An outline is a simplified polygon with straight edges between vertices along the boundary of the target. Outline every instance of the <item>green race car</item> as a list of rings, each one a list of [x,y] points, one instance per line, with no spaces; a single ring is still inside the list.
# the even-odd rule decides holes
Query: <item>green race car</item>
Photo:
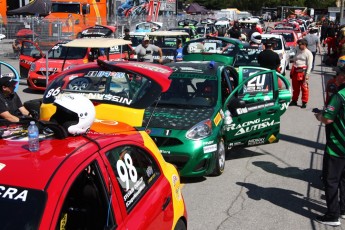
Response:
[[[291,97],[291,90],[289,82],[286,78],[275,71],[253,66],[240,66],[235,68],[222,62],[201,61],[186,61],[167,64],[174,71],[170,77],[172,81],[169,89],[151,106],[145,110],[143,126],[156,143],[166,161],[172,163],[178,167],[181,176],[185,177],[189,176],[220,175],[224,171],[226,150],[236,146],[251,146],[279,142],[280,116],[287,110]],[[206,57],[211,59],[212,55]]]

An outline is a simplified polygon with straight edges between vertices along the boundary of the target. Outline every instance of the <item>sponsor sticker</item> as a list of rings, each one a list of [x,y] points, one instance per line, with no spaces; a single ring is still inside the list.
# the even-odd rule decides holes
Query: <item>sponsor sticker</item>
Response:
[[[254,145],[264,144],[265,140],[265,138],[254,138],[256,139],[252,139],[248,141],[248,144],[249,146]]]
[[[204,146],[203,149],[204,153],[206,153],[213,152],[217,150],[217,144],[213,144],[213,145]]]
[[[214,122],[217,127],[220,122],[222,118],[220,113],[218,112],[214,119]]]

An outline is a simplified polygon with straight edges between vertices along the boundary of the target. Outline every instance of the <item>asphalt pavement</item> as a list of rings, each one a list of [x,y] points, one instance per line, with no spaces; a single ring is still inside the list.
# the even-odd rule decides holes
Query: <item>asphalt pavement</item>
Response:
[[[310,77],[310,100],[306,109],[300,108],[301,100],[299,106],[289,107],[286,113],[281,118],[281,141],[274,144],[247,148],[233,149],[227,152],[225,171],[221,176],[183,179],[183,192],[188,213],[188,229],[193,230],[205,229],[209,230],[250,229],[256,230],[279,229],[334,229],[315,222],[315,216],[326,212],[326,206],[320,177],[322,166],[323,149],[325,144],[325,133],[324,126],[317,121],[311,110],[316,107],[321,109],[323,105],[326,81],[334,74],[333,68],[323,65],[321,55],[316,56],[315,68]],[[42,93],[29,90],[23,80],[18,91],[22,101],[42,97]],[[0,60],[8,62],[19,69],[18,60],[1,54],[3,46],[0,42]],[[341,220],[343,226],[345,226],[345,220]],[[337,229],[344,229],[340,225]]]

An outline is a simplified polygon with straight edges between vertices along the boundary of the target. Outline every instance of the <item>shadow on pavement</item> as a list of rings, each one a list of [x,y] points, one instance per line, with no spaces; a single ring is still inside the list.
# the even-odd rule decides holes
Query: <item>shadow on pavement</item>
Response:
[[[252,183],[236,182],[236,184],[243,187],[249,190],[246,192],[249,198],[257,201],[262,199],[272,203],[273,204],[310,219],[314,219],[316,215],[314,212],[323,213],[327,210],[323,205],[318,202],[314,202],[311,200],[306,198],[301,194],[294,191],[285,189],[269,187],[261,187]]]
[[[24,90],[23,88],[23,92],[33,94],[39,94],[43,95],[44,93],[44,91],[33,90],[29,88],[25,88]]]
[[[252,163],[252,164],[258,167],[269,173],[270,173],[285,177],[290,178],[296,179],[308,182],[313,187],[318,189],[322,189],[323,187],[322,182],[320,178],[321,174],[321,170],[315,169],[300,169],[297,167],[288,167],[282,168],[280,167],[276,164],[272,162],[262,161],[256,161]]]
[[[257,156],[264,155],[264,154],[252,151],[244,148],[236,147],[232,149],[227,151],[226,154],[226,158],[224,159],[228,160],[239,159],[244,158]]]
[[[309,147],[321,150],[324,150],[325,146],[325,144],[318,143],[314,141],[309,141],[311,140],[303,139],[298,137],[282,134],[280,134],[280,140],[283,141],[292,142],[290,143],[298,144]]]

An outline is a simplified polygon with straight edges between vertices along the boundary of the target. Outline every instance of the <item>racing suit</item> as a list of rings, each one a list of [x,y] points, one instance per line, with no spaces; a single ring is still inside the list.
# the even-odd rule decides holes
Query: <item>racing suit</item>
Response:
[[[307,76],[309,77],[311,71],[313,60],[313,56],[310,50],[306,49],[302,50],[298,48],[296,54],[294,58],[294,63],[290,72],[290,76],[292,80],[292,84],[293,92],[292,100],[293,102],[297,102],[299,97],[300,91],[302,91],[302,103],[305,104],[308,102],[309,96],[309,89]]]

